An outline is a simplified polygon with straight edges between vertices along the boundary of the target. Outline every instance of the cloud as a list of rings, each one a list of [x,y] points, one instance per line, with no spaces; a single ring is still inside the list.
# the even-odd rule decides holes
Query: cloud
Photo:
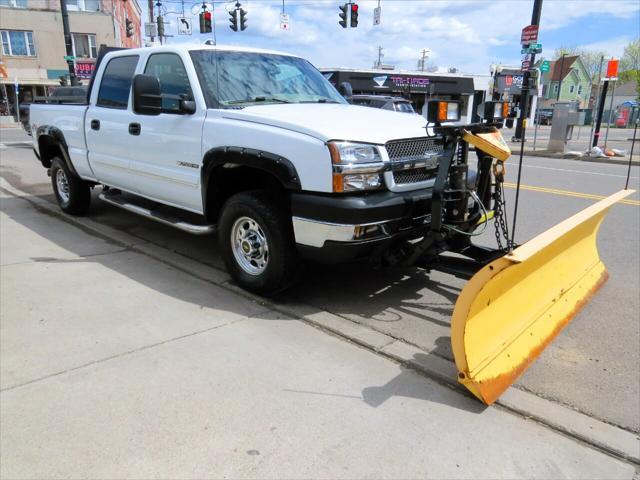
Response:
[[[243,32],[232,32],[228,27],[228,16],[222,6],[216,5],[217,43],[246,45],[288,51],[309,59],[317,66],[334,67],[370,68],[377,57],[377,46],[384,47],[384,62],[394,64],[399,68],[415,70],[422,48],[431,49],[429,59],[440,66],[455,66],[463,71],[487,73],[490,63],[519,64],[519,30],[530,22],[533,0],[438,0],[420,1],[382,0],[382,21],[380,26],[372,26],[374,2],[361,0],[360,5],[359,25],[357,29],[341,29],[338,24],[338,1],[285,0],[285,8],[291,19],[291,28],[288,32],[280,29],[281,2],[274,0],[244,0],[244,4],[248,10],[248,29]],[[640,2],[636,0],[562,0],[544,2],[541,23],[541,37],[553,31],[553,38],[560,37],[563,44],[573,44],[574,33],[579,30],[583,34],[592,30],[584,47],[601,49],[615,54],[638,32],[608,32],[597,29],[599,19],[618,19],[621,24],[635,18],[635,26],[640,20]],[[173,37],[170,41],[203,41],[196,35],[193,39]],[[552,46],[545,43],[545,52]]]

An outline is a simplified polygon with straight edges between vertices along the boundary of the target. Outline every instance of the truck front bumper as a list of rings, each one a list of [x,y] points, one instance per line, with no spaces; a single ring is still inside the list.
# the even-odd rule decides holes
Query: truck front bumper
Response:
[[[371,256],[392,247],[395,243],[422,237],[431,220],[431,188],[402,193],[385,191],[360,195],[345,196],[316,194],[305,192],[292,194],[292,220],[297,247],[303,256],[327,263],[337,263]]]

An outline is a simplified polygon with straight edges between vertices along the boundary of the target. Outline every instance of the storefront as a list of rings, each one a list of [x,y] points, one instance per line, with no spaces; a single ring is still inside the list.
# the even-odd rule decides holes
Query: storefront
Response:
[[[371,70],[331,69],[320,69],[326,78],[336,87],[345,82],[350,83],[354,94],[383,95],[401,96],[411,100],[416,111],[423,113],[424,104],[430,100],[441,99],[462,101],[463,120],[470,118],[474,101],[474,78],[467,75]]]

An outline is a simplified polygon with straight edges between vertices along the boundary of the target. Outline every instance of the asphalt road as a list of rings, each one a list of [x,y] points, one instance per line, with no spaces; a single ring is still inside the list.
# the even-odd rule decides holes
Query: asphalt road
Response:
[[[570,406],[595,417],[636,432],[640,429],[640,206],[626,204],[614,206],[602,226],[599,241],[600,253],[611,274],[610,280],[517,383],[519,387]],[[302,283],[279,299],[282,303],[303,302],[396,337],[436,355],[452,359],[449,343],[449,327],[452,310],[463,281],[438,272],[430,274],[414,269],[377,271],[365,264],[330,267],[313,265],[307,267]],[[626,172],[625,166],[533,157],[525,157],[523,176],[523,185],[551,189],[555,191],[522,190],[516,240],[522,242],[595,202],[582,194],[606,195],[623,188]],[[96,200],[90,213],[93,219],[212,266],[223,268],[212,237],[194,237],[125,212]],[[0,174],[16,188],[53,200],[49,180],[28,147],[9,143],[24,139],[17,131],[1,131],[2,141],[9,146],[0,151],[2,158]],[[516,160],[513,156],[508,163],[507,182],[515,182]],[[630,187],[639,188],[639,169],[633,166]],[[493,245],[493,234],[491,229],[479,239],[482,244]],[[513,189],[507,189],[507,197],[513,207]],[[637,201],[640,197],[635,193],[629,198]]]

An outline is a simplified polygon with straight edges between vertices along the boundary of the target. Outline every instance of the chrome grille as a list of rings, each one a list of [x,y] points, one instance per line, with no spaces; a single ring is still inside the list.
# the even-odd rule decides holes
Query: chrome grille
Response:
[[[443,146],[442,141],[438,139],[422,138],[415,139],[410,139],[388,142],[386,147],[389,157],[392,162],[397,161],[414,160],[424,158],[424,154],[428,152],[435,153],[439,153],[443,151]]]
[[[441,153],[444,149],[442,139],[424,138],[415,138],[388,142],[385,146],[392,165],[393,175],[394,182],[399,185],[418,183],[434,178],[436,174],[437,163],[432,155]],[[417,162],[413,165],[411,162]]]
[[[417,168],[413,169],[393,172],[393,177],[396,184],[406,184],[422,182],[434,177],[436,173],[432,170],[429,170],[425,168]]]

